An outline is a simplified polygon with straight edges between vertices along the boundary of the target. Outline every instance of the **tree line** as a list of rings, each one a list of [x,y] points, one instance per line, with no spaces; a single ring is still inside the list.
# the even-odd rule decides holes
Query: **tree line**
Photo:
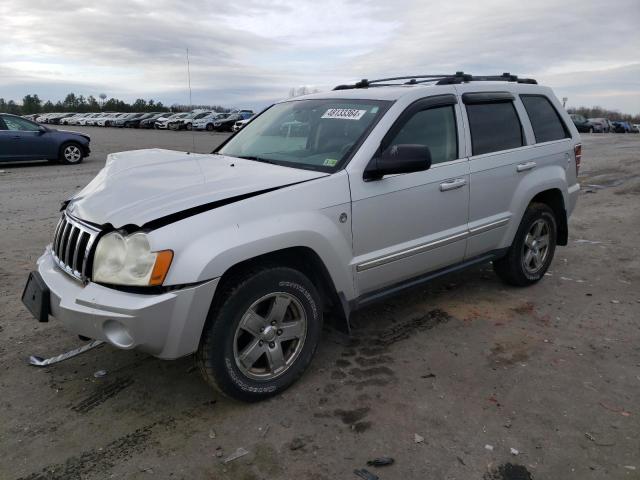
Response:
[[[61,101],[53,102],[49,100],[45,102],[36,94],[29,94],[24,97],[21,105],[12,100],[7,101],[0,97],[0,112],[21,115],[55,112],[63,112],[86,113],[107,111],[124,112],[161,112],[170,111],[174,112],[189,111],[195,108],[209,109],[224,112],[230,110],[217,105],[203,105],[193,106],[174,104],[169,107],[153,100],[137,99],[131,104],[116,98],[109,98],[104,94],[100,94],[97,100],[92,94],[87,97],[70,93]]]

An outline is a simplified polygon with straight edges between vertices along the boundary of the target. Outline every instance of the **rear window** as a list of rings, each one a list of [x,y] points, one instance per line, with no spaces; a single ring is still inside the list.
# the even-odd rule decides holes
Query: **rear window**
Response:
[[[534,132],[536,143],[558,140],[569,137],[568,132],[558,113],[551,103],[546,97],[539,95],[519,95],[522,101],[529,117]]]
[[[513,103],[514,102],[500,102],[473,104],[466,105],[467,114],[470,126],[473,156],[520,147],[524,144],[521,124]]]

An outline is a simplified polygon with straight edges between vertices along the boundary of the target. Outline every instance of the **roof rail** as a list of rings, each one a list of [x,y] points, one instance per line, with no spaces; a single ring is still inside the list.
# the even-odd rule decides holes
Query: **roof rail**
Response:
[[[435,82],[436,85],[457,84],[479,81],[503,81],[527,84],[537,84],[536,79],[526,78],[520,78],[507,72],[500,75],[488,76],[476,76],[459,71],[454,74],[432,75],[419,75],[392,77],[373,80],[362,79],[361,81],[351,84],[338,85],[332,90],[340,90],[388,86],[411,85]]]

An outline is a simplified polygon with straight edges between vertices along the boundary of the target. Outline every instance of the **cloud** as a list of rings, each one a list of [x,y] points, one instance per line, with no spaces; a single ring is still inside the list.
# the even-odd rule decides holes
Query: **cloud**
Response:
[[[575,101],[640,112],[640,98],[637,78],[640,12],[637,0],[614,0],[606,3],[541,0],[530,3],[493,0],[424,1],[420,0],[326,0],[320,3],[289,0],[219,2],[211,0],[170,1],[118,0],[95,2],[88,0],[2,0],[0,7],[4,35],[0,48],[0,96],[19,98],[27,93],[37,93],[44,98],[60,98],[64,89],[86,94],[103,92],[126,99],[153,97],[167,103],[187,101],[185,53],[189,48],[194,103],[232,103],[236,106],[258,107],[286,95],[291,86],[312,85],[327,89],[350,80],[413,73],[438,73],[462,70],[478,74],[509,72],[536,77]]]

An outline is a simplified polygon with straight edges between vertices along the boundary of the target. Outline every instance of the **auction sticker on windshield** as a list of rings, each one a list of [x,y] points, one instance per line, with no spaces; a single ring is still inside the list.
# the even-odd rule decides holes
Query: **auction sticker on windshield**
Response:
[[[362,118],[367,111],[365,110],[355,109],[337,108],[333,108],[327,110],[322,116],[321,118],[326,119],[341,119],[358,120]]]

